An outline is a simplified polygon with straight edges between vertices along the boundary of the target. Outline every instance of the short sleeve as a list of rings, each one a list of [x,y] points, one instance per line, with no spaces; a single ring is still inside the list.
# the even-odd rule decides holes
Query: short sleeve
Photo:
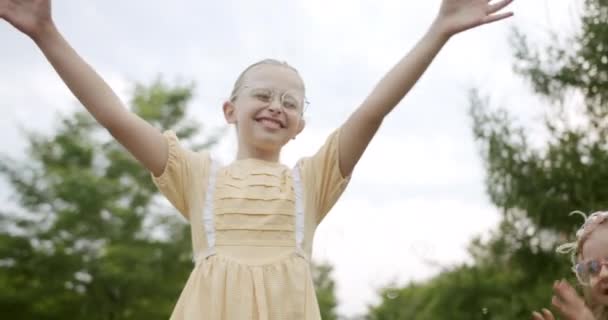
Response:
[[[338,129],[329,136],[324,144],[312,157],[304,158],[300,161],[300,171],[302,176],[304,191],[307,195],[307,205],[311,205],[315,212],[317,224],[319,223],[332,208],[344,191],[351,177],[343,177],[339,167],[339,146],[341,129]]]
[[[167,131],[162,134],[167,141],[168,149],[168,159],[161,175],[157,177],[152,175],[153,182],[157,186],[159,190],[180,213],[187,219],[189,219],[190,204],[193,191],[193,178],[201,176],[200,172],[205,170],[208,165],[209,157],[206,151],[198,153],[182,148],[176,135],[173,131]]]

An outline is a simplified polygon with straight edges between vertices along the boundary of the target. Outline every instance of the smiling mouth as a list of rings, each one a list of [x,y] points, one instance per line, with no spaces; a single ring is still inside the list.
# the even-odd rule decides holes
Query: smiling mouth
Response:
[[[275,124],[280,128],[285,128],[285,126],[279,121],[278,120],[264,117],[262,118],[260,118],[256,119],[257,122],[262,123],[267,122],[265,123],[270,123]]]

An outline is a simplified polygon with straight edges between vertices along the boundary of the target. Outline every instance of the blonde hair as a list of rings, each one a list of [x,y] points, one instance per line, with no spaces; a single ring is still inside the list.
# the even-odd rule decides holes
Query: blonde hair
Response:
[[[556,252],[563,254],[570,254],[572,265],[572,269],[583,288],[583,293],[585,300],[597,320],[608,319],[607,307],[596,302],[592,297],[591,290],[586,282],[581,279],[576,269],[576,265],[581,258],[582,260],[582,251],[584,243],[588,239],[592,232],[605,222],[608,221],[608,211],[601,211],[595,212],[588,216],[584,213],[580,211],[575,211],[570,213],[570,215],[577,214],[584,218],[584,222],[583,224],[576,233],[576,239],[575,241],[563,244],[557,247]]]
[[[305,89],[304,83],[297,69],[287,63],[287,62],[274,59],[264,59],[252,64],[242,71],[235,82],[233,89],[230,96],[230,101],[234,101],[236,99],[238,91],[243,85],[243,83],[248,72],[255,67],[264,65],[279,66],[285,67],[295,72],[301,80],[304,91]]]

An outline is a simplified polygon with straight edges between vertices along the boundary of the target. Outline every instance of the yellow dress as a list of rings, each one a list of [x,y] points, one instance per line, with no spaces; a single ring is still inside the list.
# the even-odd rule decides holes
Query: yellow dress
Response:
[[[348,182],[340,173],[338,162],[339,129],[327,139],[321,149],[313,156],[301,159],[293,169],[278,163],[254,159],[237,160],[226,167],[219,166],[206,151],[194,152],[181,147],[174,133],[169,131],[164,134],[169,144],[169,160],[161,176],[152,178],[159,189],[190,223],[195,265],[173,311],[171,319],[188,320],[208,319],[212,320],[237,319],[269,320],[288,319],[321,319],[311,275],[310,262],[314,230],[342,193]]]

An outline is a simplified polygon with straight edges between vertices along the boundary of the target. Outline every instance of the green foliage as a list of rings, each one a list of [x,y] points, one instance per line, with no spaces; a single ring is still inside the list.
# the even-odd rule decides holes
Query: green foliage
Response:
[[[528,319],[532,310],[550,305],[551,287],[554,280],[566,277],[575,283],[571,275],[569,257],[555,255],[556,245],[573,239],[575,231],[582,222],[580,217],[567,215],[574,210],[590,212],[608,209],[608,44],[608,2],[604,0],[586,0],[583,6],[580,32],[569,39],[554,34],[552,43],[548,47],[541,49],[531,47],[529,40],[520,32],[514,32],[513,43],[516,59],[515,70],[529,82],[534,92],[548,103],[544,124],[549,137],[542,148],[532,146],[531,131],[517,123],[517,119],[504,109],[491,109],[487,100],[476,90],[471,93],[471,114],[474,123],[473,130],[485,162],[487,193],[503,215],[502,222],[488,240],[475,239],[470,245],[473,264],[457,266],[443,272],[429,281],[410,284],[402,288],[386,288],[381,293],[381,303],[370,308],[369,319]]]
[[[1,212],[0,250],[0,309],[4,319],[153,319],[167,318],[179,294],[192,267],[189,230],[187,224],[175,214],[175,210],[161,203],[149,174],[121,147],[85,113],[78,112],[63,118],[55,132],[48,136],[30,133],[27,159],[18,160],[5,157],[0,161],[0,173],[7,178],[14,189],[16,198],[22,209],[18,212]],[[194,147],[205,147],[216,141],[216,136],[200,144],[192,143],[200,125],[184,119],[192,91],[192,86],[169,86],[160,80],[148,86],[136,86],[132,103],[132,110],[157,127],[174,129],[182,141]]]
[[[0,319],[167,319],[192,268],[189,226],[168,206],[161,200],[148,172],[121,147],[86,113],[77,112],[62,118],[55,132],[48,136],[32,133],[28,135],[28,158],[18,160],[5,157],[0,160],[0,172],[13,186],[15,198],[22,208],[17,212],[0,211]],[[194,142],[201,125],[186,119],[187,107],[192,95],[193,86],[170,86],[159,80],[148,86],[136,85],[130,105],[133,111],[156,127],[173,129],[185,146],[197,150],[209,147],[219,139],[220,131],[201,143]],[[330,265],[322,264],[312,270],[323,319],[336,319],[336,301]]]
[[[335,283],[331,276],[333,269],[332,265],[326,264],[316,264],[313,268],[313,280],[321,313],[321,318],[324,320],[337,320],[338,318],[336,309],[337,305],[337,300],[335,294]]]

